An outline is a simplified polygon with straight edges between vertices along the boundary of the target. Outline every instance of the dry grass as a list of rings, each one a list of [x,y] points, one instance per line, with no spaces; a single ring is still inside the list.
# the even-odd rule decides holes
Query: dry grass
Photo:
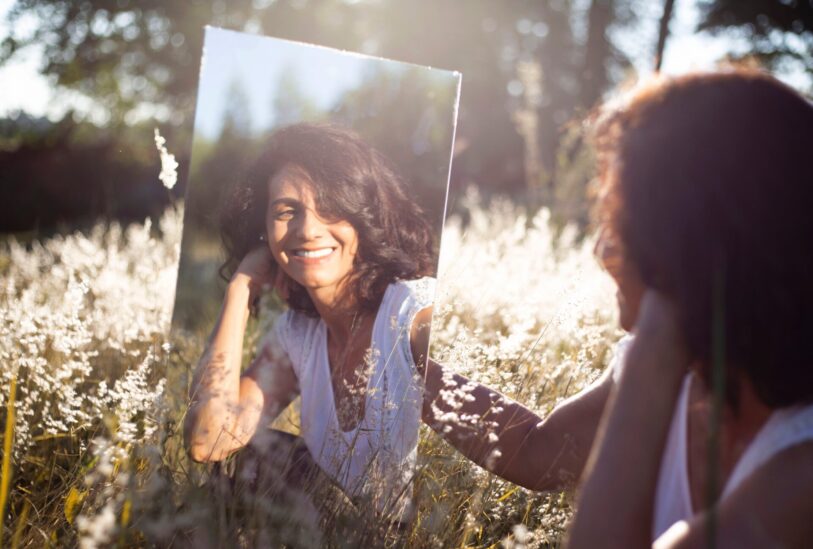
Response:
[[[472,465],[428,429],[421,428],[418,470],[413,482],[418,510],[416,519],[403,529],[381,520],[362,503],[354,509],[335,491],[314,502],[295,491],[267,498],[251,490],[228,490],[211,486],[212,467],[190,463],[184,455],[179,432],[188,367],[196,362],[201,343],[195,335],[168,343],[167,332],[172,303],[182,215],[172,209],[159,226],[100,227],[89,235],[74,234],[23,247],[12,242],[5,245],[0,258],[0,294],[3,300],[0,334],[2,392],[0,421],[10,426],[3,455],[3,539],[19,547],[70,546],[331,546],[487,547],[508,546],[557,546],[571,511],[569,498],[562,494],[535,494],[507,483]],[[577,242],[569,230],[555,238],[546,211],[527,221],[519,207],[499,201],[486,208],[469,198],[470,224],[464,229],[458,219],[450,219],[443,241],[440,286],[432,337],[433,357],[503,392],[543,414],[596,378],[608,360],[608,348],[616,339],[612,285],[594,262],[590,241]],[[17,381],[16,399],[9,398],[13,379]]]

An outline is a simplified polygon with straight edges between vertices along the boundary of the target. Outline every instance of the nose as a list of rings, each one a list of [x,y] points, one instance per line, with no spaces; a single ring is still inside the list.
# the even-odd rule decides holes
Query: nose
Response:
[[[317,240],[323,236],[325,227],[324,223],[312,209],[306,208],[300,216],[296,228],[296,234],[304,242],[315,240]]]

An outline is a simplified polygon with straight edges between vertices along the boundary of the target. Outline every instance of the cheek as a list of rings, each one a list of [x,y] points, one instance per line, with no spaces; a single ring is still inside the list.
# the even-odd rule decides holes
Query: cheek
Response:
[[[343,224],[342,226],[337,228],[335,235],[336,239],[342,242],[344,250],[347,255],[353,256],[357,255],[359,246],[358,234],[351,224]]]
[[[287,228],[284,224],[276,223],[272,223],[266,227],[266,237],[269,248],[275,258],[279,261],[284,246],[284,242],[287,232]]]

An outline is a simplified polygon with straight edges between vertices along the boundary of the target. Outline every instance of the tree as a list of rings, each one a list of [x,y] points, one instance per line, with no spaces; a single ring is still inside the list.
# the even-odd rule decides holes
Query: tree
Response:
[[[312,99],[302,90],[295,67],[287,66],[281,71],[276,84],[272,104],[276,124],[281,126],[304,121],[314,121],[319,111]]]
[[[354,41],[343,40],[335,25],[324,24],[326,20],[342,20],[341,13],[356,9],[344,3],[315,0],[308,2],[254,2],[245,0],[192,0],[183,2],[160,0],[98,0],[81,2],[73,0],[17,0],[5,18],[10,29],[32,25],[17,25],[20,21],[35,24],[31,33],[22,36],[13,31],[0,45],[0,64],[11,58],[18,50],[34,45],[43,47],[44,61],[40,71],[51,78],[55,85],[77,91],[93,99],[108,112],[112,125],[122,124],[137,108],[173,114],[172,122],[179,126],[190,116],[194,101],[204,26],[208,24],[265,33],[285,38],[322,42],[335,47],[358,46]],[[253,5],[263,5],[268,7],[255,9]]]
[[[773,70],[782,71],[802,70],[810,75],[811,89],[813,91],[813,3],[803,0],[701,0],[699,7],[703,16],[697,30],[719,33],[734,30],[747,39],[752,46],[747,55],[755,57]]]
[[[656,44],[655,61],[655,72],[660,71],[666,44],[669,33],[669,26],[674,6],[674,0],[665,0],[663,12],[660,20],[657,45]]]
[[[246,138],[252,134],[251,117],[248,95],[239,78],[235,76],[231,80],[227,89],[227,97],[225,101],[223,116],[223,121],[220,136],[220,140],[227,140],[231,138]]]
[[[608,39],[608,29],[632,22],[621,17],[633,0],[552,0],[548,2],[473,0],[364,0],[353,2],[338,0],[203,0],[101,0],[81,2],[66,0],[18,0],[7,17],[11,29],[21,18],[33,16],[34,28],[28,36],[11,35],[0,47],[0,61],[29,44],[43,44],[45,59],[42,71],[58,85],[83,92],[109,111],[112,125],[126,125],[136,112],[161,113],[179,127],[188,126],[194,101],[203,25],[210,24],[367,53],[463,72],[463,84],[457,136],[460,147],[452,178],[456,184],[474,183],[496,190],[521,191],[525,186],[523,143],[511,114],[524,105],[523,88],[517,68],[521,62],[536,62],[541,70],[541,89],[535,104],[538,158],[547,181],[555,181],[561,128],[570,118],[591,108],[629,63]]]

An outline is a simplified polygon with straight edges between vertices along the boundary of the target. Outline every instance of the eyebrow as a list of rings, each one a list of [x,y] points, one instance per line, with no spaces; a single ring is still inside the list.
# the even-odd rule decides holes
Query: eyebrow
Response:
[[[282,198],[276,199],[269,204],[269,208],[273,208],[279,205],[293,206],[297,206],[302,205],[300,201],[293,198],[282,197]]]

